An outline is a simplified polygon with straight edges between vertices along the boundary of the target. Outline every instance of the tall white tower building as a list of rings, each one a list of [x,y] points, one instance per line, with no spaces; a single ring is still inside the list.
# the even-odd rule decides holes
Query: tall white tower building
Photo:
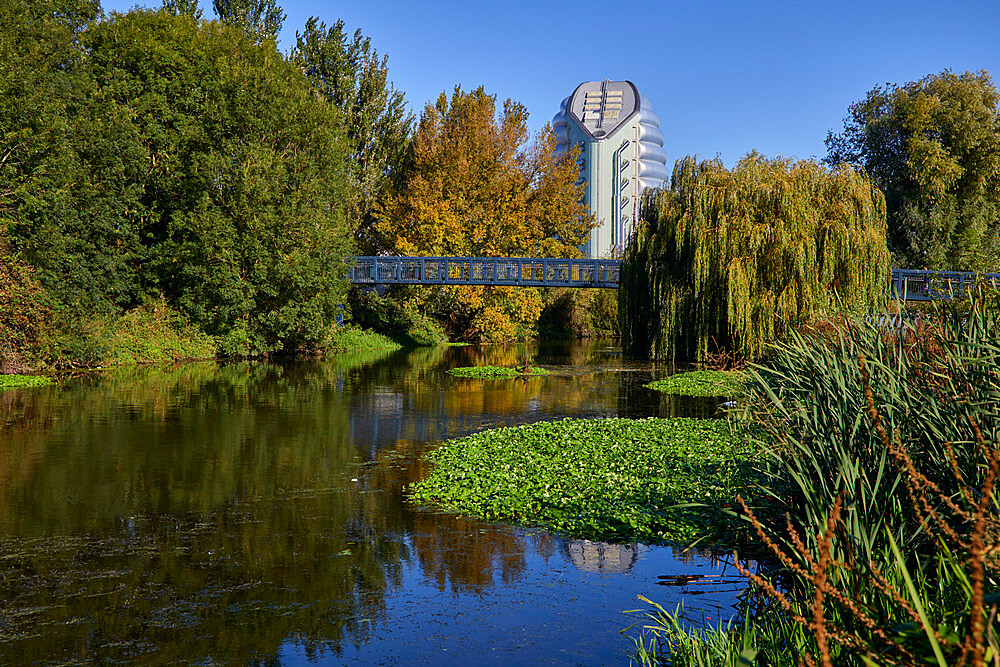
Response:
[[[620,255],[635,224],[640,195],[645,188],[660,187],[669,177],[659,120],[646,97],[641,95],[632,81],[603,81],[582,82],[561,104],[560,110],[553,119],[552,128],[557,137],[557,152],[565,152],[575,145],[581,147],[579,161],[586,202],[599,223],[581,249],[585,257],[607,257]]]

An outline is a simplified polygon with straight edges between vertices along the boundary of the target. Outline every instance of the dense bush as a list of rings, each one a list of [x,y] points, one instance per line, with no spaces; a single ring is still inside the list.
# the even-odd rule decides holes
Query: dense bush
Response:
[[[51,319],[46,296],[34,276],[32,269],[11,254],[9,247],[0,236],[0,373],[13,373],[28,370],[38,363],[40,339]]]
[[[448,337],[440,326],[434,320],[420,312],[415,304],[411,301],[403,299],[398,300],[383,296],[372,290],[353,289],[349,294],[350,315],[353,322],[363,328],[369,328],[391,337],[400,344],[408,346],[418,346],[439,345],[448,341]]]

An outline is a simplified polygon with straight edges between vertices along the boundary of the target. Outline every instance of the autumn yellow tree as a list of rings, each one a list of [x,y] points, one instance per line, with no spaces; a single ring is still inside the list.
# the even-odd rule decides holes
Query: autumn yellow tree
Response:
[[[574,153],[558,156],[555,152],[555,138],[546,126],[533,140],[527,128],[528,113],[523,105],[508,99],[498,112],[496,96],[487,94],[482,87],[467,93],[457,86],[449,99],[445,93],[424,109],[414,138],[413,157],[400,186],[380,208],[376,229],[383,248],[389,253],[420,256],[551,257],[578,257],[578,246],[583,243],[595,220],[581,200],[583,192]],[[474,340],[504,340],[516,335],[519,328],[536,322],[542,303],[537,290],[524,288],[446,287],[411,288],[399,294],[442,322],[452,335]]]

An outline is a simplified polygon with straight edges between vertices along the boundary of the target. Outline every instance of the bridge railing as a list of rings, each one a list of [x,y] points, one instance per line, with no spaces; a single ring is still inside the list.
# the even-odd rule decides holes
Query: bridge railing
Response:
[[[384,284],[516,286],[618,288],[621,260],[602,259],[507,258],[473,257],[414,257],[366,256],[355,258],[355,264],[350,270],[350,281],[356,284],[380,285]],[[1000,287],[1000,274],[898,269],[893,269],[890,290],[890,298],[921,301],[962,297],[970,287],[983,281]]]
[[[350,282],[357,284],[408,284],[423,285],[446,284],[512,286],[618,288],[621,260],[589,259],[435,257],[366,257],[356,257],[350,272]]]
[[[892,269],[891,298],[900,299],[910,301],[924,301],[954,298],[959,298],[965,295],[966,291],[977,284],[986,283],[1000,288],[1000,273],[981,273],[922,270]]]

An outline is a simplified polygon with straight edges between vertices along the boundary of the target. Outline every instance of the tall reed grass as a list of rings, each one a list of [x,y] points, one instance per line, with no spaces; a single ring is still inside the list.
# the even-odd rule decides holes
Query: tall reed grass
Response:
[[[996,586],[1000,580],[1000,511],[995,492],[1000,456],[1000,318],[994,296],[980,293],[967,303],[940,303],[929,316],[888,330],[856,319],[793,334],[787,342],[772,348],[767,362],[751,369],[753,400],[745,415],[761,425],[759,445],[768,455],[766,490],[773,504],[765,509],[744,507],[744,515],[777,565],[768,577],[747,571],[755,589],[772,603],[747,612],[746,622],[706,633],[680,624],[675,616],[654,608],[645,636],[657,638],[656,652],[643,639],[636,660],[671,660],[674,664],[729,665],[749,648],[756,651],[752,664],[895,665],[923,664],[966,665],[999,664]]]

